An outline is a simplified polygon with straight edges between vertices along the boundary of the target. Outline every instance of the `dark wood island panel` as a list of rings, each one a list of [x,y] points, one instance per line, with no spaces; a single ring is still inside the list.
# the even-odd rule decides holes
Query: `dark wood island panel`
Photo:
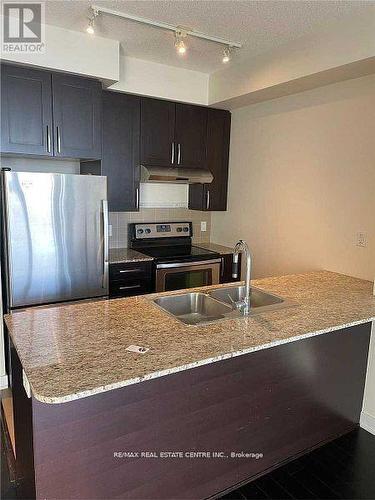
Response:
[[[288,343],[77,400],[60,404],[45,404],[32,398],[27,401],[32,408],[33,450],[36,498],[96,499],[100,498],[149,499],[207,498],[217,496],[254,477],[261,475],[282,463],[349,431],[358,424],[362,406],[371,324],[361,325]],[[262,458],[127,458],[115,457],[115,452],[154,452],[192,452],[250,452],[263,454]]]

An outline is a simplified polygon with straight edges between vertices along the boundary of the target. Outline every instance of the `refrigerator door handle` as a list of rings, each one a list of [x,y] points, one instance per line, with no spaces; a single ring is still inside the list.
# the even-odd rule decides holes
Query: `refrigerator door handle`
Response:
[[[5,304],[3,302],[3,314],[8,313],[13,305],[12,269],[9,257],[9,226],[8,203],[8,198],[7,171],[2,170],[1,175],[1,182],[2,196],[1,202],[2,214],[0,218],[3,233],[2,235],[3,239],[4,253],[3,257],[4,261],[4,281],[5,297],[3,297]]]
[[[108,204],[107,200],[102,200],[103,227],[103,236],[104,240],[103,245],[103,282],[102,287],[108,291],[108,285],[109,263],[109,231],[108,222],[109,224],[108,215]]]

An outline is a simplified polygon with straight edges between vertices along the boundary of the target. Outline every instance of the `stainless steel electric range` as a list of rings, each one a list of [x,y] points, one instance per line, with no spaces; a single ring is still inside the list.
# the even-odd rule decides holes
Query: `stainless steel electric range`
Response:
[[[192,244],[193,229],[191,222],[164,222],[162,223],[135,223],[129,224],[129,247],[154,258],[155,291],[169,291],[215,284],[219,284],[222,261],[220,254],[215,252]]]

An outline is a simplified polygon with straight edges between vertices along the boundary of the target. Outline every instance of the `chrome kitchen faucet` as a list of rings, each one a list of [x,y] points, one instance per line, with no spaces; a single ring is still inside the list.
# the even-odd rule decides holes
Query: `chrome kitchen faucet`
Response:
[[[250,312],[250,290],[251,272],[251,268],[252,260],[250,250],[248,245],[244,240],[239,240],[236,244],[234,248],[233,255],[233,260],[232,277],[237,279],[238,275],[238,268],[239,254],[241,253],[245,254],[246,258],[246,266],[245,289],[245,295],[242,300],[235,302],[234,306],[241,311],[244,315],[248,315]]]

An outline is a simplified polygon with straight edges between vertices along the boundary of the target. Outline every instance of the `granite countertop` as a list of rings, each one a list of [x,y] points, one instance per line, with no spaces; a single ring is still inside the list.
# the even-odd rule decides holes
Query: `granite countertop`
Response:
[[[135,250],[128,248],[111,248],[109,251],[109,260],[110,264],[123,263],[137,262],[146,261],[152,261],[153,258]],[[210,250],[219,253],[223,255],[232,253],[234,248],[231,248],[213,243],[192,243],[196,246]]]
[[[129,248],[110,248],[109,251],[109,264],[124,263],[136,262],[147,261],[152,261],[153,259],[152,257],[148,256],[137,251]]]
[[[244,318],[227,319],[202,326],[188,326],[166,314],[150,300],[157,295],[142,296],[44,308],[31,308],[5,316],[5,320],[31,387],[34,397],[44,403],[59,403],[80,398],[239,355],[374,320],[375,316],[375,298],[372,294],[372,282],[324,271],[255,280],[252,284],[270,292],[297,302],[298,306],[268,312]],[[144,355],[125,350],[130,344],[150,348]]]
[[[214,243],[194,243],[194,245],[203,248],[216,252],[223,255],[232,254],[233,252],[233,247],[228,247]]]

